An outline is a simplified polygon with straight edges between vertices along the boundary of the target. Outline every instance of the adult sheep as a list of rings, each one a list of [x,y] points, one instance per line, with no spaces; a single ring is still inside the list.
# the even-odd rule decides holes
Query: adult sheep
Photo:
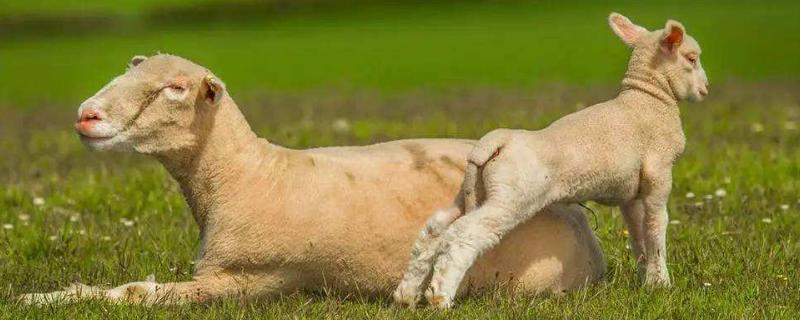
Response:
[[[260,297],[325,286],[337,291],[370,295],[388,294],[399,281],[413,241],[431,212],[452,202],[464,174],[465,160],[475,141],[442,139],[404,140],[360,147],[340,147],[294,150],[280,147],[256,136],[218,78],[205,68],[178,56],[160,54],[152,57],[134,57],[126,73],[116,78],[80,106],[76,128],[82,141],[91,149],[129,151],[155,156],[178,182],[200,228],[201,244],[192,281],[169,283],[133,282],[109,290],[79,284],[51,293],[22,295],[22,302],[37,303],[99,299],[119,302],[170,303],[203,302],[225,297]],[[579,207],[569,206],[540,213],[478,262],[467,277],[475,288],[513,279],[520,289],[530,292],[569,289],[602,277],[605,265],[601,250]]]

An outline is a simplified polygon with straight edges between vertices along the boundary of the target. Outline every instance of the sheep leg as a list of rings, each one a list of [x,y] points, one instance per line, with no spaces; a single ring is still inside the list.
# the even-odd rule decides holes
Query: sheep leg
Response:
[[[483,206],[459,219],[450,226],[443,236],[442,242],[439,247],[439,254],[434,265],[434,271],[431,280],[430,290],[426,292],[430,305],[442,308],[450,308],[457,290],[467,271],[481,254],[494,246],[509,232],[515,227],[540,211],[543,206],[536,206],[528,207],[523,210],[508,210],[509,206],[504,206],[487,201]]]
[[[457,205],[446,209],[439,210],[430,217],[425,226],[420,232],[412,248],[411,257],[402,281],[398,286],[393,295],[395,302],[400,305],[404,305],[413,308],[419,301],[421,297],[421,291],[426,287],[430,277],[433,261],[436,255],[442,233],[446,230],[451,223],[461,216],[462,210]]]
[[[646,180],[643,200],[645,212],[644,223],[645,265],[645,270],[644,285],[650,287],[668,287],[671,285],[666,263],[666,233],[668,222],[668,214],[667,205],[668,199],[671,189],[671,172],[668,171],[659,175],[645,175]]]
[[[629,234],[629,241],[632,252],[637,264],[638,275],[643,279],[645,274],[645,264],[646,260],[645,253],[645,242],[644,225],[645,211],[644,204],[641,200],[635,199],[621,205],[622,214]]]
[[[36,305],[53,305],[78,302],[88,300],[103,300],[108,302],[126,304],[141,304],[145,305],[162,304],[170,305],[192,303],[203,303],[222,298],[239,296],[243,298],[268,295],[273,292],[278,292],[282,283],[278,278],[269,276],[252,279],[220,273],[216,273],[208,276],[196,277],[192,281],[182,282],[158,283],[151,276],[145,281],[128,283],[111,289],[103,289],[98,287],[79,284],[74,284],[64,290],[47,293],[24,294],[18,297],[18,301],[25,304]]]

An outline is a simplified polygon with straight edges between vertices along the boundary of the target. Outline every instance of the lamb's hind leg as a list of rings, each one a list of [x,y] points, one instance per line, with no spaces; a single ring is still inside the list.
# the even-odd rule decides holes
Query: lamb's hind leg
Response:
[[[443,235],[434,267],[431,283],[428,300],[431,305],[440,308],[450,308],[457,290],[467,271],[481,254],[496,245],[505,235],[522,222],[526,221],[536,213],[543,209],[544,205],[515,209],[488,200],[483,206],[459,219]]]
[[[422,290],[426,287],[431,273],[432,265],[434,259],[440,242],[440,237],[451,224],[455,220],[462,215],[462,210],[457,204],[449,208],[439,210],[430,217],[423,228],[420,232],[412,248],[411,257],[402,281],[398,286],[393,295],[394,299],[396,303],[410,307],[414,307],[420,300]]]

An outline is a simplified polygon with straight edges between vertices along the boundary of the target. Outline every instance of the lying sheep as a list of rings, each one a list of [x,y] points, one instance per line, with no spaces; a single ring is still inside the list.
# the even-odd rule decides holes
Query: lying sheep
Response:
[[[397,289],[395,298],[401,303],[407,303],[406,297],[417,295],[426,278],[430,276],[429,302],[434,306],[448,308],[466,272],[477,258],[520,224],[529,220],[545,207],[593,200],[603,204],[621,207],[629,232],[632,250],[637,259],[644,284],[650,286],[670,286],[666,262],[665,238],[667,223],[667,203],[672,181],[671,174],[673,163],[683,151],[685,143],[677,102],[684,99],[699,101],[707,95],[707,78],[700,62],[700,47],[679,22],[668,20],[665,29],[649,32],[620,14],[612,13],[609,18],[611,29],[633,50],[621,93],[612,100],[594,105],[564,117],[542,130],[534,131],[498,129],[484,136],[469,155],[467,172],[462,188],[467,214],[450,225],[435,242],[422,235],[421,241],[435,244],[435,249],[427,248],[412,258],[404,281]],[[482,205],[472,212],[480,199]]]
[[[177,56],[161,55],[133,58],[128,72],[118,77],[81,105],[76,126],[82,141],[92,149],[134,151],[156,157],[179,183],[200,229],[201,244],[191,281],[159,284],[154,279],[126,284],[109,290],[79,284],[54,293],[22,295],[22,300],[29,303],[65,302],[94,298],[121,302],[168,303],[203,302],[224,297],[267,297],[298,290],[318,290],[324,287],[346,294],[386,294],[399,280],[414,237],[432,209],[448,204],[457,192],[473,141],[440,139],[404,140],[362,147],[342,147],[301,150],[286,149],[256,137],[221,81],[208,70]],[[605,272],[603,254],[579,207],[567,206],[543,210],[531,223],[526,224],[478,262],[469,275],[474,288],[513,281],[522,291],[564,290],[597,280]]]

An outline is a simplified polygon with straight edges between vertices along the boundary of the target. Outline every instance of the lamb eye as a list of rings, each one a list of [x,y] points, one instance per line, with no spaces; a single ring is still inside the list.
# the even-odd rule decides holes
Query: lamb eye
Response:
[[[687,56],[686,58],[691,64],[695,65],[697,61],[697,58],[695,57],[691,57]]]
[[[171,84],[173,85],[169,85],[168,88],[175,90],[180,91],[184,90],[185,88],[181,86],[176,84]]]

